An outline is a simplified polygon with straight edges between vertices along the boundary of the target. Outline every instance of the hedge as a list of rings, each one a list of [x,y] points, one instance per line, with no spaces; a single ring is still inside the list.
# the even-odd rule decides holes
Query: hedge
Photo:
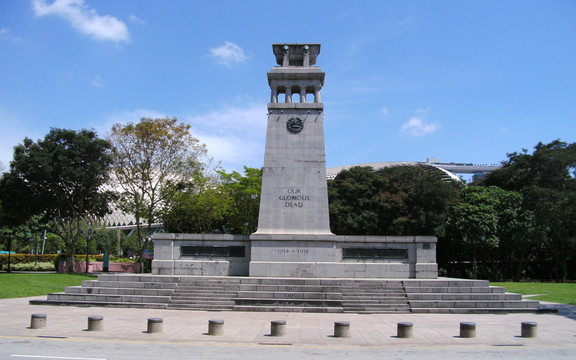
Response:
[[[41,262],[47,262],[56,263],[59,259],[64,261],[68,259],[68,256],[61,254],[46,254],[40,255],[40,253],[36,259],[36,255],[30,254],[10,254],[10,261],[11,265],[18,264],[30,263]],[[117,258],[113,256],[110,256],[110,261],[119,262],[135,262],[134,260],[123,258]],[[7,266],[8,262],[8,254],[0,254],[0,265]],[[102,262],[104,255],[89,255],[89,260]],[[85,261],[86,257],[85,255],[75,255],[75,261]]]
[[[36,255],[28,254],[10,254],[10,261],[11,265],[15,264],[34,263],[37,261],[40,262],[49,262],[53,263],[58,256],[57,254],[43,254],[41,255],[39,254],[36,259]],[[8,265],[8,254],[0,254],[0,265]]]

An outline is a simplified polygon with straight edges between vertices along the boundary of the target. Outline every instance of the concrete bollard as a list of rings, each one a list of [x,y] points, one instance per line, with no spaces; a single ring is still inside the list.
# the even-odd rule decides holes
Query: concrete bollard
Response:
[[[162,333],[163,331],[163,319],[161,318],[148,318],[147,329],[147,333]]]
[[[45,314],[32,314],[31,317],[31,323],[30,328],[33,329],[37,329],[44,328],[46,327],[47,315]]]
[[[89,316],[88,319],[88,326],[87,330],[90,331],[102,331],[103,329],[103,316],[97,315],[95,316]]]
[[[461,322],[460,325],[460,337],[465,338],[475,338],[476,336],[476,323],[472,322]]]
[[[209,320],[208,335],[215,336],[220,336],[224,334],[224,320]]]
[[[271,321],[271,336],[285,336],[287,332],[286,327],[286,321],[284,320],[274,320],[276,321]]]
[[[400,338],[412,338],[413,334],[413,323],[411,322],[401,322],[397,323],[397,337]]]
[[[537,336],[537,323],[535,322],[522,322],[521,325],[521,337],[532,338],[538,337]]]
[[[334,337],[338,337],[347,338],[350,336],[349,331],[350,327],[350,323],[347,321],[338,321],[334,323]]]

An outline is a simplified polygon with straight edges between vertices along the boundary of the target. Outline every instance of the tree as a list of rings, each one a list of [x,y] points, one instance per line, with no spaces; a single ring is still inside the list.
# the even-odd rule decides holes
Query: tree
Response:
[[[480,184],[486,186],[495,185],[504,189],[517,191],[522,194],[524,206],[534,212],[536,226],[544,230],[542,238],[546,255],[552,260],[556,280],[565,281],[567,277],[567,261],[574,256],[576,246],[576,143],[568,144],[559,140],[555,140],[548,144],[538,143],[530,155],[525,148],[521,153],[515,152],[508,155],[508,161],[504,162],[502,168],[489,174]]]
[[[205,233],[227,233],[248,235],[256,231],[258,220],[259,204],[261,188],[262,170],[245,167],[244,176],[237,172],[227,173],[219,170],[215,176],[203,176],[179,191],[174,197],[169,207],[169,211],[163,216],[163,223],[167,231],[172,232]]]
[[[244,167],[244,176],[235,171],[231,173],[220,172],[223,182],[222,186],[224,191],[226,191],[233,200],[233,211],[226,216],[223,225],[226,233],[240,234],[249,235],[257,231],[261,191],[263,170],[249,167]]]
[[[113,186],[120,190],[119,208],[123,211],[134,215],[139,248],[139,258],[143,269],[143,253],[149,237],[152,233],[152,225],[158,221],[170,200],[179,190],[182,184],[188,184],[206,169],[202,159],[206,154],[206,147],[190,134],[190,125],[181,123],[175,118],[142,118],[139,123],[115,124],[112,129],[109,139],[112,145],[113,167]]]
[[[329,182],[329,193],[331,229],[335,234],[362,235],[442,235],[449,205],[457,199],[459,184],[452,181],[446,181],[441,174],[424,167],[396,167],[386,168],[376,171],[369,167],[357,167],[341,172],[334,180]]]
[[[512,191],[506,191],[494,186],[488,187],[472,186],[460,191],[460,201],[454,204],[450,210],[448,220],[447,236],[439,241],[440,262],[444,266],[448,266],[452,263],[471,261],[472,265],[472,277],[477,278],[479,273],[481,277],[493,280],[505,280],[510,274],[517,280],[522,274],[523,266],[535,251],[535,239],[536,229],[533,225],[533,212],[522,208],[522,197],[520,193]]]
[[[223,188],[218,178],[203,176],[198,176],[194,182],[183,186],[180,189],[173,197],[169,203],[168,210],[163,216],[163,225],[168,232],[189,233],[219,233],[224,232],[223,225],[224,218],[233,211],[233,199]]]
[[[43,139],[35,142],[28,138],[24,139],[23,144],[16,146],[13,160],[10,165],[10,171],[4,175],[0,181],[0,199],[3,209],[3,223],[7,225],[23,224],[34,215],[42,214],[45,220],[53,223],[52,230],[63,239],[69,259],[69,271],[73,271],[73,262],[76,244],[81,233],[81,224],[85,220],[103,216],[109,211],[108,204],[112,197],[111,192],[102,190],[108,179],[110,162],[110,144],[106,141],[98,138],[93,130],[82,130],[78,131],[53,128]]]

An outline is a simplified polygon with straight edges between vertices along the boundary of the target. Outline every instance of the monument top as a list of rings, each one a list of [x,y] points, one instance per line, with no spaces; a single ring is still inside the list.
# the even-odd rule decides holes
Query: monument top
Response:
[[[315,64],[317,56],[320,52],[320,44],[273,44],[273,51],[276,57],[277,64],[281,66],[301,66],[307,67]]]

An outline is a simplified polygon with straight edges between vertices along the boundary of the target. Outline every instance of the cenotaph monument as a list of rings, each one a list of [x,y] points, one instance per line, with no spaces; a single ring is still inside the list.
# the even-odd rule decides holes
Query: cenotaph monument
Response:
[[[154,235],[155,255],[151,273],[162,275],[231,275],[265,277],[342,278],[412,278],[437,279],[436,238],[432,236],[359,236],[335,235],[330,232],[324,136],[324,107],[321,101],[321,90],[324,84],[325,74],[316,64],[321,45],[310,44],[272,44],[277,65],[267,73],[271,94],[268,110],[267,128],[258,229],[253,235],[191,234],[158,234]]]

